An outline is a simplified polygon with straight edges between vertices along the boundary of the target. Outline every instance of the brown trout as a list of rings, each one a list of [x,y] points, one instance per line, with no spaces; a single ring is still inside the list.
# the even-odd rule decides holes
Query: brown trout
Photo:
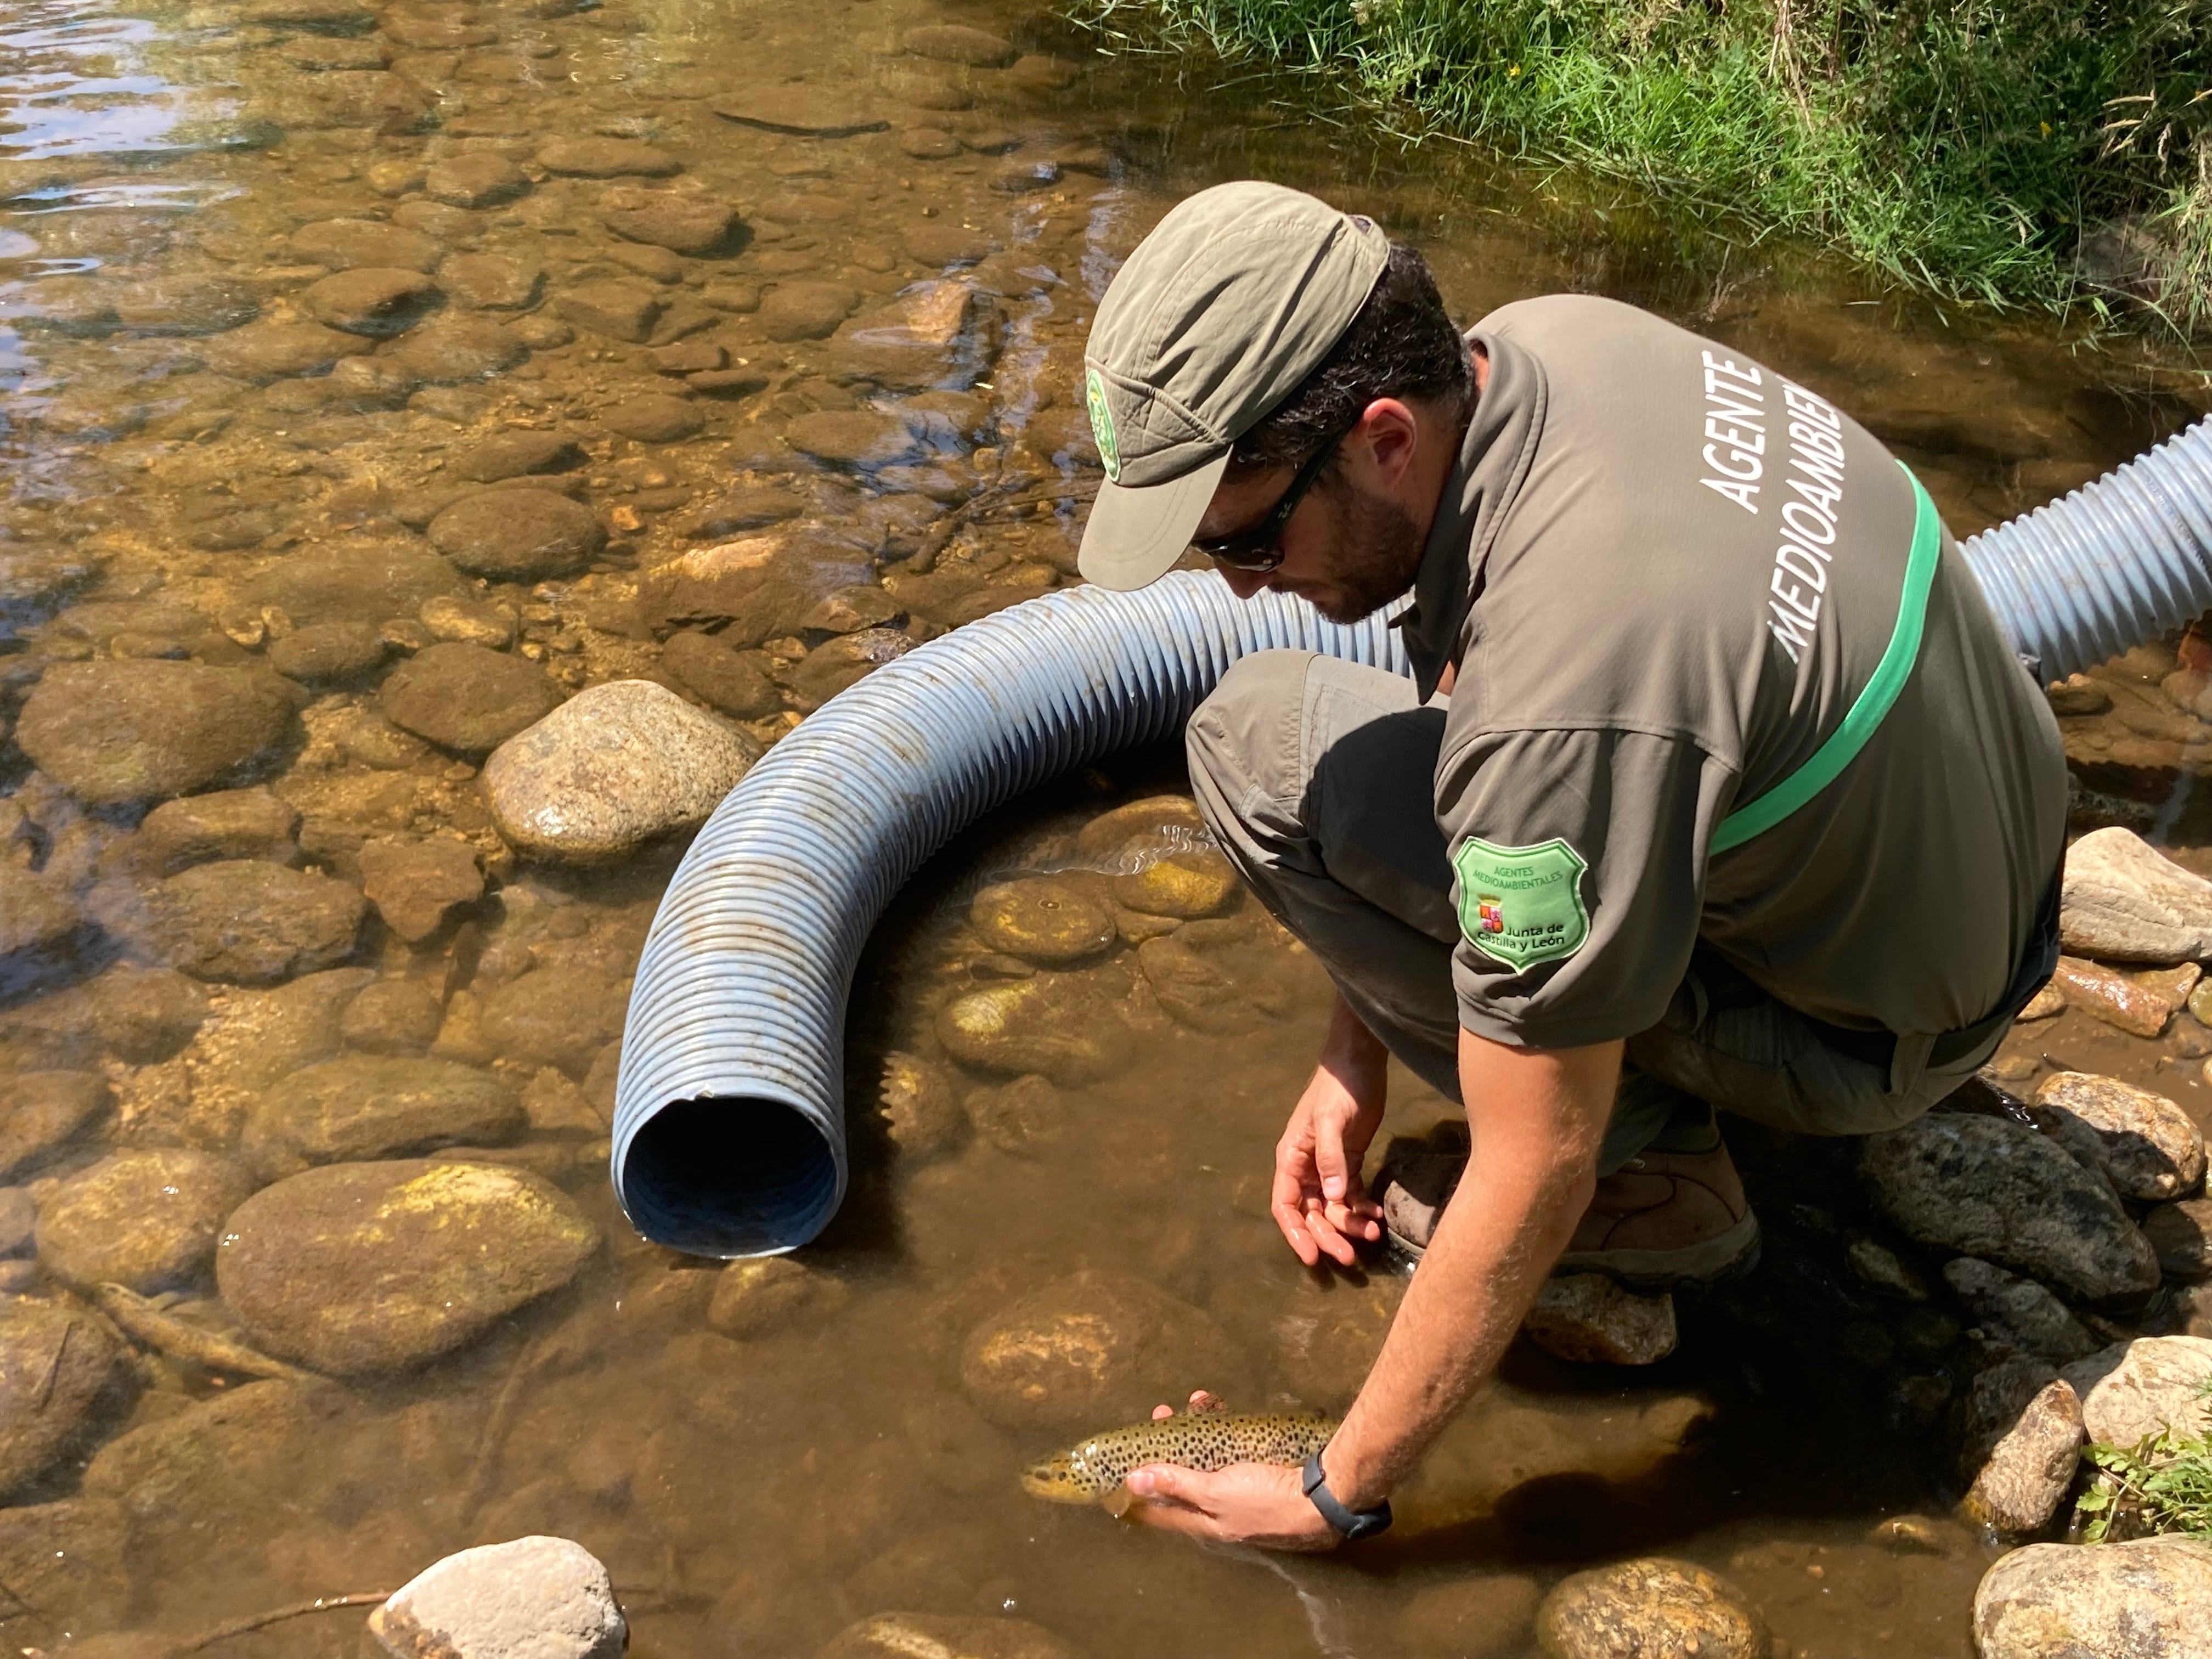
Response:
[[[1130,1471],[1151,1464],[1171,1464],[1210,1473],[1243,1462],[1295,1466],[1323,1447],[1340,1425],[1340,1419],[1318,1413],[1243,1413],[1218,1411],[1180,1413],[1164,1419],[1142,1422],[1093,1436],[1066,1451],[1032,1465],[1020,1477],[1025,1492],[1049,1501],[1083,1504],[1098,1501],[1115,1491]]]
[[[131,1338],[176,1360],[204,1369],[297,1382],[318,1381],[313,1374],[272,1358],[236,1340],[172,1316],[154,1303],[119,1285],[105,1282],[95,1286],[91,1296],[96,1306]]]

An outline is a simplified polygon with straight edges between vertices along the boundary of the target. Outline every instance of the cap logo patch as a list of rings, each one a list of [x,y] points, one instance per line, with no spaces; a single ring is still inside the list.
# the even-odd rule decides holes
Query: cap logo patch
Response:
[[[1121,467],[1113,417],[1108,404],[1103,378],[1095,368],[1086,373],[1086,402],[1091,423],[1109,481],[1118,483]]]
[[[1468,836],[1452,856],[1459,886],[1459,911],[1464,938],[1478,951],[1518,973],[1546,961],[1571,957],[1581,949],[1589,935],[1589,919],[1578,887],[1588,864],[1563,838],[1525,847],[1501,846]]]

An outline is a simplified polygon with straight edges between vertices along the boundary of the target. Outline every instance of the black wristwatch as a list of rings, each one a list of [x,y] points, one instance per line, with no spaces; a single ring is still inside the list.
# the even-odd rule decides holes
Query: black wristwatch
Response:
[[[1331,1528],[1349,1543],[1386,1531],[1394,1517],[1388,1499],[1368,1510],[1355,1511],[1346,1507],[1328,1488],[1319,1451],[1310,1454],[1303,1468],[1303,1492]]]

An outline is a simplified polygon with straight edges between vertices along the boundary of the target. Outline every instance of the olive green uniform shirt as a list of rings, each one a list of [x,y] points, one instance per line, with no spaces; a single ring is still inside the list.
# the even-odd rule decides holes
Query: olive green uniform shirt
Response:
[[[1753,360],[1617,301],[1561,295],[1505,306],[1475,325],[1490,373],[1425,551],[1405,631],[1424,696],[1458,663],[1435,781],[1435,809],[1452,854],[1462,935],[1453,968],[1462,1025],[1498,1042],[1555,1048],[1624,1037],[1656,1024],[1700,939],[1782,1003],[1832,1024],[1913,1035],[1958,1030],[1994,1012],[2027,945],[2063,848],[2067,786],[2056,721],[2002,635],[1956,546],[1945,536],[1915,669],[1858,757],[1810,803],[1753,840],[1716,856],[1707,848],[1720,821],[1789,775],[1836,729],[1871,675],[1895,628],[1916,512],[1911,483],[1879,442],[1823,398]]]

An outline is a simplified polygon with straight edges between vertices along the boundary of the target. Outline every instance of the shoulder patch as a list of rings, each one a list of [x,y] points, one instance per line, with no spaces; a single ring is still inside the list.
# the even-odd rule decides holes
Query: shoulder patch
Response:
[[[1579,888],[1588,864],[1562,837],[1525,847],[1498,846],[1471,836],[1463,841],[1453,856],[1459,887],[1459,913],[1462,933],[1472,946],[1517,972],[1544,962],[1572,957],[1588,939],[1590,922]]]

